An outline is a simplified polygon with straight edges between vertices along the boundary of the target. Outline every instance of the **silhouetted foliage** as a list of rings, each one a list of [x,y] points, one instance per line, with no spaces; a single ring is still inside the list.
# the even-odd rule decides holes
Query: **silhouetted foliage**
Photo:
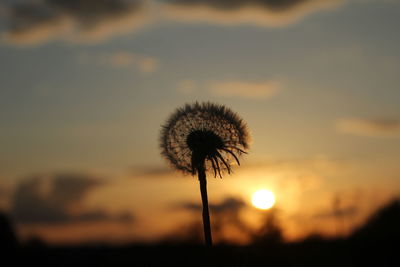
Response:
[[[0,250],[4,251],[16,249],[17,245],[17,241],[15,233],[13,227],[8,218],[5,214],[0,213]]]
[[[6,257],[11,255],[13,266],[20,266],[37,264],[41,266],[134,266],[271,266],[339,266],[343,267],[358,266],[399,266],[398,246],[400,239],[398,227],[399,223],[399,201],[397,200],[379,210],[349,238],[327,239],[316,236],[300,241],[292,243],[271,242],[271,240],[280,240],[279,227],[279,222],[275,213],[266,218],[264,226],[264,236],[257,242],[250,246],[217,245],[209,250],[189,239],[149,244],[134,244],[121,246],[103,245],[98,244],[73,246],[44,246],[42,242],[33,242],[22,247],[16,246],[16,254],[10,253],[1,254],[4,265]],[[6,217],[0,215],[1,235],[16,245],[13,229]],[[182,232],[201,232],[201,224],[198,222],[190,227],[181,227]],[[268,242],[261,242],[267,238]]]
[[[270,209],[265,215],[263,224],[259,230],[254,234],[253,241],[255,244],[262,245],[274,245],[283,242],[283,232],[278,219],[277,216],[277,211],[274,209]]]
[[[400,200],[394,200],[371,216],[364,225],[354,232],[353,237],[363,239],[379,239],[383,240],[394,239],[400,239]]]
[[[183,225],[180,225],[163,239],[161,242],[163,244],[171,244],[178,245],[176,244],[185,245],[198,245],[202,243],[203,241],[203,230],[201,221],[197,220],[194,221]]]
[[[399,225],[400,227],[400,200],[398,199],[391,202],[374,213],[362,226],[358,228],[346,242],[351,245],[351,251],[352,257],[357,258],[359,262],[366,266],[400,266],[399,254],[400,234]]]

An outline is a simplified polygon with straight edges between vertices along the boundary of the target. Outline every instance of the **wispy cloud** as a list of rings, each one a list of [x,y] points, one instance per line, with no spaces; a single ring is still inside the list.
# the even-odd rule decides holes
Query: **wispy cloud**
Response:
[[[138,69],[143,73],[150,73],[155,71],[159,66],[159,62],[155,57],[147,56],[143,56],[138,60],[137,65]]]
[[[131,174],[133,178],[147,178],[145,179],[152,178],[166,178],[170,179],[173,174],[175,174],[174,171],[166,166],[137,166],[133,168],[132,169]]]
[[[209,84],[209,92],[215,96],[234,97],[241,97],[253,99],[265,99],[273,96],[277,94],[281,89],[281,85],[279,82],[271,80],[269,81],[255,82],[241,81],[235,80],[237,81],[225,81],[213,82]]]
[[[194,80],[188,79],[184,79],[186,80],[182,80],[178,83],[177,90],[180,93],[188,95],[191,94],[195,93],[198,87],[198,85]]]
[[[300,182],[302,189],[312,188],[319,185],[319,181],[314,175],[310,175],[310,172],[329,172],[331,174],[348,167],[346,161],[341,159],[334,159],[322,155],[309,158],[295,159],[288,159],[264,160],[257,162],[247,163],[237,170],[239,173],[248,172],[258,172],[262,173],[266,172],[275,173],[291,172],[295,173],[296,179],[301,176],[301,182]],[[130,178],[166,178],[170,179],[174,177],[181,178],[183,174],[175,171],[167,165],[161,165],[135,166],[130,169]],[[292,180],[285,178],[285,182],[294,184]],[[237,176],[232,176],[232,178],[241,176],[241,173]]]
[[[335,127],[339,132],[349,134],[364,136],[389,137],[400,137],[400,120],[395,118],[383,118],[373,119],[351,118],[336,120]]]
[[[135,54],[132,53],[128,51],[118,51],[108,54],[102,54],[99,59],[103,63],[110,65],[114,67],[128,67],[133,65],[135,61],[136,57]]]
[[[310,14],[325,9],[329,9],[338,6],[344,0],[290,0],[286,1],[266,0],[237,0],[233,1],[217,0],[165,0],[164,10],[171,20],[177,20],[189,22],[206,22],[226,25],[249,24],[272,27],[283,26],[293,23]]]

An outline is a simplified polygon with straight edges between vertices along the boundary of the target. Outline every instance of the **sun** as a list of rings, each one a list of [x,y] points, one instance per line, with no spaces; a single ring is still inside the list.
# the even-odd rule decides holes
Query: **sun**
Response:
[[[272,207],[275,203],[275,197],[273,193],[269,190],[263,189],[261,189],[252,194],[252,203],[255,207],[259,209],[266,210]]]

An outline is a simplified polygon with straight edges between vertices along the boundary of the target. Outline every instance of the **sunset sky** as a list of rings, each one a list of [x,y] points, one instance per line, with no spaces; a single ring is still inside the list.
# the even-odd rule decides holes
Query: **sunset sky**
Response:
[[[224,228],[217,238],[242,243],[249,241],[242,226],[256,232],[270,212],[276,214],[288,240],[294,240],[312,233],[331,235],[346,234],[363,222],[374,210],[400,194],[400,0],[293,0],[283,1],[261,0],[148,0],[1,0],[0,5],[0,209],[10,215],[16,225],[21,238],[39,237],[49,242],[80,242],[97,240],[109,242],[134,241],[153,241],[181,234],[183,228],[201,219],[199,186],[197,178],[174,172],[161,156],[158,142],[161,126],[175,109],[187,103],[210,101],[228,106],[247,122],[252,138],[249,154],[243,157],[241,166],[234,166],[234,174],[208,180],[209,200],[212,205],[211,217]],[[272,209],[262,212],[251,205],[251,194],[260,189],[267,189],[275,193],[276,203]]]

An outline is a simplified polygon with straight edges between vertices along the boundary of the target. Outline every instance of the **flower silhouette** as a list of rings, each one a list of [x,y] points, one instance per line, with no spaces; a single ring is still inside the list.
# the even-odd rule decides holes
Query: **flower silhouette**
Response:
[[[205,242],[207,246],[212,246],[212,238],[209,214],[206,181],[206,172],[213,169],[214,177],[218,175],[222,178],[221,172],[227,171],[230,175],[233,162],[235,162],[240,166],[239,157],[248,147],[248,141],[249,137],[247,126],[239,116],[224,106],[215,104],[209,102],[200,104],[196,102],[190,105],[188,104],[183,107],[176,110],[162,128],[160,144],[162,153],[169,162],[177,169],[193,175],[198,174],[203,208],[203,221]]]
[[[222,172],[226,172],[231,173],[231,166],[236,163],[240,166],[239,156],[245,152],[249,144],[249,137],[247,126],[239,116],[223,105],[219,105],[207,102],[200,104],[197,102],[191,105],[188,104],[183,107],[176,110],[170,117],[166,124],[162,127],[161,140],[161,145],[162,153],[169,162],[177,169],[190,174],[195,175],[203,163],[205,171],[213,171],[215,178],[217,174],[222,178]]]

